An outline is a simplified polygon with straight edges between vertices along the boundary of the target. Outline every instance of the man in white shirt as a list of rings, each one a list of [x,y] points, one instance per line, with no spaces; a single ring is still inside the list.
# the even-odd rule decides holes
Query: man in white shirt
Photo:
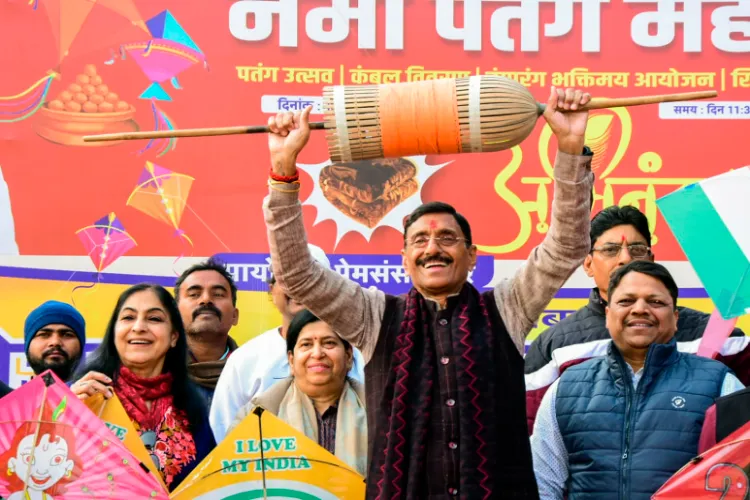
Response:
[[[274,305],[282,316],[282,324],[263,333],[241,345],[228,359],[218,380],[211,405],[209,420],[216,442],[220,442],[225,438],[237,412],[255,396],[276,382],[290,376],[286,342],[286,331],[294,315],[304,309],[304,305],[300,304],[288,297],[272,276],[269,282],[270,292]],[[364,361],[360,351],[354,347],[354,364],[348,375],[359,382],[364,383]],[[308,244],[312,256],[323,265],[330,268],[330,261],[322,249],[314,245]]]

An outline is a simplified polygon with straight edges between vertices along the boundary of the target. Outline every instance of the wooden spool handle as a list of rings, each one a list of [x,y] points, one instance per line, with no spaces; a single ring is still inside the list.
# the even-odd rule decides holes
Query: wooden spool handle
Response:
[[[214,136],[247,134],[266,133],[271,132],[266,124],[256,126],[241,126],[187,129],[137,132],[119,133],[103,134],[83,137],[83,142],[98,142],[149,139]],[[312,130],[321,130],[325,128],[324,122],[310,122],[309,125]]]
[[[265,125],[260,126],[243,126],[152,131],[121,133],[103,134],[83,137],[83,142],[94,142],[172,138],[233,135],[244,134],[269,133],[269,128]],[[696,92],[637,97],[603,99],[594,99],[587,105],[579,110],[590,110],[629,106],[635,106],[665,102],[684,101],[711,98],[719,94],[715,91],[702,91]],[[311,130],[322,130],[326,128],[324,122],[309,122]],[[547,105],[539,103],[539,115],[543,113]]]
[[[619,107],[630,107],[642,105],[669,102],[674,102],[695,100],[718,97],[718,91],[699,91],[695,92],[681,93],[637,97],[615,98],[596,98],[591,100],[591,102],[578,110],[590,110],[605,109]],[[540,115],[544,112],[547,104],[540,104]]]

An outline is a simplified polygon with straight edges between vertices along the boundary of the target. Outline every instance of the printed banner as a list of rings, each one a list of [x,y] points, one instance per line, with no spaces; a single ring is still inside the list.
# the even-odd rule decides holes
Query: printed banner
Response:
[[[410,278],[405,274],[400,255],[349,255],[327,254],[333,270],[364,287],[373,287],[395,295],[406,293],[412,287]],[[240,290],[261,290],[266,287],[272,274],[270,256],[266,254],[219,254],[215,257],[227,263],[227,269],[233,276],[235,282]],[[475,269],[469,274],[469,281],[480,290],[488,289],[494,275],[494,259],[489,256],[478,256]]]
[[[719,91],[716,99],[592,111],[586,141],[594,151],[594,213],[610,205],[636,205],[648,216],[655,258],[674,269],[686,303],[709,313],[715,308],[657,207],[656,200],[691,184],[750,164],[745,144],[750,116],[750,7],[745,0],[437,0],[433,1],[375,0],[234,0],[210,4],[172,0],[7,0],[0,9],[0,46],[5,47],[0,87],[0,377],[15,386],[24,381],[23,322],[30,311],[49,298],[74,303],[86,317],[90,345],[98,344],[118,294],[131,284],[148,280],[172,286],[180,270],[210,255],[226,256],[239,283],[240,322],[231,335],[241,343],[281,321],[267,294],[267,236],[262,210],[270,164],[266,136],[256,135],[84,143],[83,135],[145,130],[265,124],[270,114],[313,106],[314,120],[324,119],[323,88],[332,85],[367,85],[496,74],[521,82],[539,102],[545,102],[551,86],[584,88],[595,97],[622,97],[708,90]],[[495,153],[425,156],[339,165],[357,176],[387,169],[387,180],[371,185],[381,194],[349,203],[324,186],[341,171],[331,169],[324,132],[316,131],[300,156],[301,196],[308,239],[330,254],[333,267],[361,284],[400,294],[410,286],[400,267],[403,217],[421,203],[436,200],[452,204],[469,220],[481,258],[472,282],[484,289],[513,274],[549,230],[556,142],[542,118],[527,139],[517,147]],[[578,272],[554,300],[528,339],[584,304],[593,283]],[[748,330],[746,317],[737,325]]]

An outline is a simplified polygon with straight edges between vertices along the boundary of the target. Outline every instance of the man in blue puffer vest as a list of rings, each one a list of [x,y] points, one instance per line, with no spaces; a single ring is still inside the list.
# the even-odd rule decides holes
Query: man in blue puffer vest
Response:
[[[672,475],[696,455],[705,412],[715,399],[743,388],[742,384],[725,365],[717,361],[679,352],[673,337],[676,332],[678,287],[665,267],[649,261],[634,261],[613,272],[608,288],[610,300],[606,310],[606,325],[612,338],[606,356],[591,359],[568,369],[548,390],[541,403],[531,439],[534,467],[541,499],[562,499],[565,493],[570,500],[597,500],[601,499],[646,500]]]

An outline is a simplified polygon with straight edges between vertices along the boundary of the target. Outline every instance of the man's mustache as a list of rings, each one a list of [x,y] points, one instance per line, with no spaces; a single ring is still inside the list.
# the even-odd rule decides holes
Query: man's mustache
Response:
[[[64,358],[67,362],[69,360],[69,356],[65,351],[58,347],[54,347],[44,351],[42,354],[42,359],[54,354],[58,354]]]
[[[209,303],[208,304],[201,306],[194,310],[193,315],[193,320],[197,319],[199,315],[206,312],[215,314],[220,321],[222,317],[221,312],[213,304]]]
[[[419,266],[425,266],[431,263],[437,262],[438,263],[443,263],[447,265],[453,263],[453,259],[448,256],[444,255],[435,255],[437,256],[432,256],[421,258],[416,260],[416,264]]]

